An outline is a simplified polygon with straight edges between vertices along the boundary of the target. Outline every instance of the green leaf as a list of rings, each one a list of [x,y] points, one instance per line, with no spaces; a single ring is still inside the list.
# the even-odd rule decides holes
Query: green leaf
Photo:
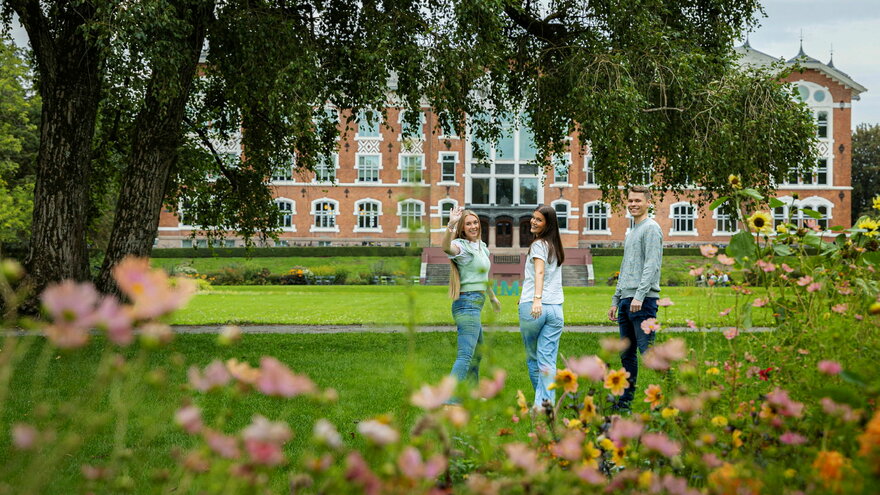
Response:
[[[814,210],[808,208],[804,208],[800,210],[805,213],[809,216],[814,219],[819,220],[823,218],[822,214]]]
[[[747,301],[743,303],[741,310],[742,319],[742,327],[746,329],[751,329],[753,324],[752,321],[752,301]]]
[[[769,200],[769,206],[772,208],[782,207],[786,205],[785,204],[784,202],[774,197],[770,197]]]
[[[722,204],[729,199],[729,196],[722,196],[717,199],[709,205],[710,210],[714,210],[720,206]]]
[[[866,386],[866,383],[862,377],[856,373],[848,370],[843,370],[839,375],[843,380],[849,383],[862,387]]]
[[[756,200],[760,201],[764,199],[764,198],[757,190],[749,188],[742,190],[742,193]]]
[[[750,233],[742,231],[733,236],[729,244],[726,249],[726,255],[739,259],[749,256],[754,256],[756,247],[754,239]]]
[[[830,226],[830,230],[836,232],[842,231],[846,228],[840,225],[836,225],[831,227]]]
[[[773,249],[774,253],[779,256],[789,256],[793,254],[792,250],[789,246],[782,244],[774,244]]]
[[[872,252],[868,252],[863,255],[863,259],[867,262],[875,266],[880,266],[880,251],[876,251]]]
[[[849,405],[854,408],[860,408],[864,406],[863,400],[861,395],[848,388],[844,388],[839,386],[823,386],[823,387],[813,390],[812,395],[818,399],[828,397],[838,403]]]
[[[809,233],[803,237],[802,243],[805,245],[817,248],[821,248],[823,242],[821,238],[813,233]]]

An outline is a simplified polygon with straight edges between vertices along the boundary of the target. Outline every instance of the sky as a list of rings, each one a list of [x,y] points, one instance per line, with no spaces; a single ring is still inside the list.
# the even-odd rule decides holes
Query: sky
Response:
[[[767,17],[760,20],[761,25],[748,36],[752,47],[774,57],[783,57],[787,60],[798,54],[801,32],[803,33],[803,47],[806,54],[826,64],[830,59],[832,46],[835,67],[846,73],[856,82],[867,88],[858,101],[852,101],[853,129],[859,124],[880,124],[880,0],[762,0]]]
[[[861,123],[880,124],[880,0],[762,0],[767,17],[760,19],[760,25],[748,35],[752,47],[775,57],[791,58],[797,54],[801,36],[806,54],[826,63],[830,60],[832,46],[834,54],[834,65],[868,90],[860,95],[860,101],[853,101],[853,128]],[[13,29],[13,36],[18,45],[25,46],[28,38],[21,27]]]

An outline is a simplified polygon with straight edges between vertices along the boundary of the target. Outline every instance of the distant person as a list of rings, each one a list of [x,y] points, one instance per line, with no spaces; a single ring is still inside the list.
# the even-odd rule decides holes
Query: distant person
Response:
[[[519,303],[520,328],[526,352],[526,362],[530,379],[535,392],[533,407],[540,408],[546,399],[552,405],[555,401],[555,391],[548,387],[555,381],[558,350],[564,322],[563,313],[562,265],[564,261],[564,252],[560,237],[557,217],[555,209],[549,206],[543,205],[533,212],[530,224],[530,231],[534,238],[530,246],[525,266],[524,283]]]
[[[609,320],[618,322],[620,337],[629,341],[629,346],[621,354],[621,361],[624,368],[629,374],[629,386],[614,405],[614,409],[621,411],[629,411],[635,394],[638,371],[638,353],[644,354],[654,341],[655,333],[647,333],[641,329],[642,322],[650,318],[656,318],[660,288],[660,274],[662,259],[662,231],[658,224],[647,216],[652,197],[650,189],[645,186],[631,186],[628,193],[627,206],[634,225],[626,237],[618,282],[608,314]]]
[[[442,243],[442,247],[449,257],[451,265],[449,284],[449,294],[452,299],[452,314],[457,326],[457,353],[451,374],[460,382],[468,381],[476,385],[479,375],[479,368],[483,338],[481,319],[481,312],[487,296],[496,312],[501,310],[500,303],[489,285],[490,260],[487,246],[481,239],[481,228],[480,221],[476,214],[457,206],[450,213],[450,219]]]

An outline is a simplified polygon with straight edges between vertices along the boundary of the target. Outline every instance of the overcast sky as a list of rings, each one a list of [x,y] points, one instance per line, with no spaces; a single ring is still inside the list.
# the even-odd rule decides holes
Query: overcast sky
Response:
[[[761,20],[761,25],[748,36],[752,47],[775,57],[783,57],[787,60],[797,54],[802,32],[804,50],[809,55],[825,63],[829,61],[833,45],[835,67],[869,90],[861,94],[861,101],[853,101],[853,127],[861,123],[880,124],[880,0],[762,0],[767,16]],[[16,42],[24,46],[27,39],[23,29],[17,28],[12,32]]]
[[[750,34],[749,40],[752,47],[775,57],[791,58],[797,54],[802,30],[804,51],[808,55],[825,63],[829,62],[832,46],[835,67],[846,73],[855,81],[868,89],[853,104],[853,128],[860,123],[880,124],[880,0],[762,0],[767,17],[761,20],[761,26]]]

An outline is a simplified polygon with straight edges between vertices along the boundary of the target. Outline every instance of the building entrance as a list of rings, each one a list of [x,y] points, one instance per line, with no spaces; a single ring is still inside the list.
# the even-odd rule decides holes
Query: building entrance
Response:
[[[501,217],[496,220],[496,233],[495,246],[501,248],[508,247],[512,247],[513,243],[513,220],[508,217]]]

